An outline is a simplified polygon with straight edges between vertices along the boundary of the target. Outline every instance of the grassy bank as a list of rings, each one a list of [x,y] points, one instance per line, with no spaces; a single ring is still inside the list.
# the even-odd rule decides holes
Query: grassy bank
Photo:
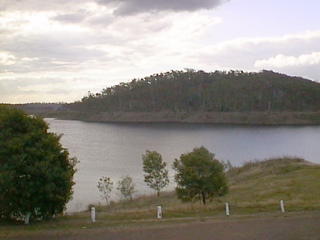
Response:
[[[157,205],[162,205],[164,218],[196,217],[217,216],[223,216],[225,213],[225,203],[229,203],[231,214],[246,214],[266,212],[280,212],[280,200],[284,200],[286,212],[291,212],[309,210],[320,210],[320,165],[314,164],[298,158],[282,158],[262,161],[249,162],[240,167],[233,167],[226,173],[229,182],[230,190],[228,194],[204,205],[199,202],[189,203],[183,203],[177,199],[175,192],[168,192],[163,194],[159,197],[155,196],[143,196],[133,200],[132,202],[124,202],[114,203],[108,206],[97,206],[97,211],[103,215],[107,220],[142,219],[154,219]]]
[[[229,193],[225,196],[203,205],[198,202],[190,203],[182,203],[177,198],[175,192],[165,192],[159,197],[155,196],[142,196],[131,201],[113,203],[108,206],[96,206],[96,222],[93,224],[90,219],[90,211],[83,212],[72,215],[58,217],[50,222],[32,223],[26,227],[22,223],[14,223],[2,222],[0,228],[0,238],[4,236],[10,236],[34,234],[39,234],[50,231],[55,233],[64,232],[69,232],[91,228],[100,228],[121,229],[130,226],[140,227],[145,226],[203,220],[207,218],[225,218],[225,203],[228,202],[230,207],[230,219],[266,215],[279,216],[297,214],[295,215],[310,213],[320,214],[320,165],[315,164],[296,158],[283,158],[261,161],[249,162],[240,167],[233,167],[226,173],[228,178],[230,189]],[[163,218],[160,222],[156,220],[157,205],[162,205],[163,213]],[[286,213],[281,213],[279,201],[284,200]]]

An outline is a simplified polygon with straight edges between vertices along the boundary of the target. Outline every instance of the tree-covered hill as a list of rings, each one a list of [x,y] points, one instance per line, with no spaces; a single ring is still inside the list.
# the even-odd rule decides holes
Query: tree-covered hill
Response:
[[[93,94],[89,92],[82,100],[68,105],[64,105],[63,109],[90,113],[105,112],[156,112],[160,111],[187,112],[201,111],[208,112],[264,112],[268,111],[277,112],[295,112],[318,111],[320,108],[320,84],[309,80],[298,77],[291,77],[286,75],[263,70],[257,73],[253,72],[233,71],[226,72],[222,71],[208,72],[189,70],[183,71],[172,71],[160,74],[156,74],[140,79],[133,79],[131,82],[123,83],[103,89],[101,93]]]

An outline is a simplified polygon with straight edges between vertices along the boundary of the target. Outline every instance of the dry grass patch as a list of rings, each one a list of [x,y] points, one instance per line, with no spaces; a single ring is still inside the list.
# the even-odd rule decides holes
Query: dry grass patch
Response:
[[[101,215],[110,220],[122,220],[127,219],[131,220],[150,219],[155,219],[157,206],[161,204],[163,211],[163,216],[168,219],[172,218],[187,217],[215,216],[225,214],[225,202],[229,203],[231,213],[241,214],[244,213],[279,211],[280,209],[279,201],[284,199],[286,211],[298,211],[312,209],[320,209],[320,182],[318,179],[320,175],[320,165],[311,163],[299,158],[284,157],[284,158],[271,159],[262,161],[254,161],[248,162],[239,167],[233,167],[226,173],[229,183],[230,188],[229,193],[225,196],[203,205],[199,202],[189,203],[182,203],[177,197],[174,191],[162,193],[160,197],[154,196],[142,196],[131,201],[113,203],[108,206],[97,206],[97,210]]]
[[[318,179],[320,175],[320,165],[311,163],[299,158],[293,158],[285,157],[261,161],[255,161],[246,163],[241,167],[236,167],[229,170],[227,174],[230,184],[230,192],[223,200],[228,202],[238,208],[249,211],[250,206],[261,211],[279,210],[279,200],[285,200],[285,206],[292,211],[297,210],[314,208],[316,209],[320,207],[320,182]]]

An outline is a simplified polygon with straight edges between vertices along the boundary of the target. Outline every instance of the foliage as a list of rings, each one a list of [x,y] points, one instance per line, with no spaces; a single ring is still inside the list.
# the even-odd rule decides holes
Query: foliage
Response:
[[[222,160],[221,161],[221,162],[223,166],[225,172],[230,170],[234,167],[233,166],[229,160],[226,161]]]
[[[186,112],[195,111],[203,111],[228,112],[235,111],[240,112],[257,111],[261,112],[268,111],[278,112],[287,111],[318,111],[320,104],[320,84],[312,81],[301,78],[288,76],[270,71],[252,72],[235,71],[231,70],[228,72],[224,71],[206,72],[187,69],[186,71],[172,71],[164,73],[152,75],[141,79],[134,79],[130,82],[120,84],[103,89],[100,93],[94,94],[90,92],[79,101],[72,104],[64,105],[64,109],[71,110],[82,111],[87,113],[100,112],[132,111],[139,112],[162,111]]]
[[[102,194],[101,197],[106,200],[106,203],[109,204],[110,195],[113,188],[113,181],[112,183],[109,177],[103,177],[105,176],[101,177],[99,181],[97,186],[99,190]]]
[[[75,166],[77,162],[76,158],[69,158],[69,152],[61,146],[60,141],[61,135],[48,132],[48,126],[46,122],[38,117],[31,117],[21,110],[0,106],[0,211],[0,218],[13,218],[20,219],[30,212],[32,219],[46,219],[63,212],[66,204],[72,197],[73,177],[76,170]]]
[[[176,172],[175,176],[175,180],[177,184],[176,191],[180,199],[184,201],[191,201],[199,198],[203,204],[206,204],[206,199],[211,199],[216,196],[222,196],[226,194],[228,190],[226,178],[224,172],[224,168],[223,164],[214,158],[214,154],[210,153],[206,148],[202,147],[198,148],[194,148],[192,152],[180,155],[180,160],[176,159],[173,164],[173,168]]]
[[[168,171],[166,168],[167,163],[162,161],[162,156],[158,153],[159,152],[146,150],[146,153],[142,155],[143,163],[143,169],[146,174],[144,174],[144,180],[150,188],[154,189],[157,193],[158,197],[160,194],[161,189],[162,189],[168,185],[169,181],[168,175]]]
[[[133,179],[128,175],[124,176],[123,176],[117,181],[118,187],[117,185],[117,190],[121,191],[120,192],[120,197],[124,200],[132,200],[132,196],[135,192],[135,184],[133,183]]]

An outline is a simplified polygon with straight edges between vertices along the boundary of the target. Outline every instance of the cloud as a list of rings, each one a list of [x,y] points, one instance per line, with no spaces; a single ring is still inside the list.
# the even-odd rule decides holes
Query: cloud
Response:
[[[191,12],[203,9],[212,9],[231,0],[90,0],[92,1],[84,0],[52,0],[48,1],[38,0],[11,0],[4,3],[0,3],[0,12],[9,10],[30,11],[53,11],[57,10],[70,11],[74,10],[74,6],[89,5],[96,5],[105,6],[113,11],[114,15],[134,15],[140,13],[146,13],[164,11],[175,11],[173,12],[187,11]]]
[[[6,1],[0,0],[0,11],[0,102],[10,98],[15,102],[36,101],[58,101],[62,100],[69,101],[80,99],[87,91],[98,92],[103,88],[155,73],[181,69],[186,67],[208,71],[236,69],[254,71],[269,68],[288,74],[308,76],[313,79],[319,78],[319,53],[320,30],[307,31],[284,35],[269,37],[262,28],[259,33],[253,30],[249,33],[242,31],[241,22],[230,25],[230,16],[223,15],[224,9],[220,11],[200,11],[208,9],[213,9],[229,0],[82,0],[14,0]],[[239,10],[231,14],[239,19]],[[64,89],[71,89],[71,93],[65,92],[57,94]],[[224,5],[231,8],[233,2]],[[22,96],[15,100],[14,94]]]
[[[92,16],[90,17],[86,23],[91,27],[93,27],[101,29],[101,28],[103,29],[109,26],[113,21],[114,20],[112,16],[108,14],[100,14],[102,15]]]
[[[61,14],[54,17],[52,19],[56,21],[59,21],[67,23],[78,23],[84,20],[85,19],[85,15],[78,13],[72,13],[68,14]]]
[[[84,67],[77,64],[82,64],[92,60],[103,62],[111,61],[108,51],[98,50],[100,49],[90,49],[90,45],[95,44],[96,41],[102,41],[91,32],[67,25],[62,26],[58,25],[55,27],[51,27],[48,31],[46,28],[42,28],[37,31],[28,32],[25,27],[15,34],[10,35],[2,39],[0,55],[0,72],[33,72],[54,71],[66,69],[72,71]],[[103,37],[108,37],[108,33]]]
[[[88,85],[88,81],[93,80],[89,78],[74,78],[65,74],[62,76],[55,76],[49,75],[52,77],[38,76],[40,74],[30,74],[18,76],[13,77],[9,73],[2,79],[0,79],[0,90],[1,102],[21,103],[36,102],[34,101],[45,102],[62,102],[66,101],[71,102],[75,99],[79,99],[90,89]]]
[[[29,12],[50,11],[54,11],[58,10],[67,11],[73,11],[75,6],[80,5],[87,2],[87,0],[52,0],[48,1],[38,0],[0,0],[0,13],[5,12],[23,12],[27,11]]]
[[[177,12],[182,11],[190,11],[190,12],[199,10],[204,9],[212,9],[230,0],[128,0],[97,0],[97,4],[98,3],[102,5],[107,5],[115,6],[114,15],[132,15],[140,13],[146,13],[162,11],[173,11]]]
[[[11,65],[15,64],[15,56],[10,53],[6,52],[0,52],[0,65],[6,65],[4,66]]]
[[[255,62],[254,66],[260,69],[270,69],[291,75],[297,76],[301,76],[311,80],[320,81],[319,66],[320,68],[320,52],[314,52],[307,54],[302,54],[297,56],[291,55],[278,54],[272,57],[266,59],[258,60]]]
[[[272,57],[268,59],[261,60],[257,60],[254,65],[257,67],[264,68],[271,68],[275,67],[279,68],[293,66],[300,66],[315,65],[319,65],[320,63],[320,52],[314,52],[310,54],[304,54],[297,57],[293,56],[288,56],[281,54],[279,54],[274,57]]]
[[[194,52],[194,57],[198,56],[197,59],[204,66],[209,64],[222,67],[225,69],[241,69],[251,71],[266,68],[267,61],[270,60],[268,64],[271,68],[270,62],[280,61],[280,59],[285,60],[279,54],[286,56],[294,56],[300,60],[292,60],[296,64],[305,64],[313,62],[317,62],[318,52],[314,50],[319,49],[320,31],[316,30],[317,31],[306,31],[295,34],[285,35],[277,37],[269,37],[237,38],[215,44],[201,45],[196,48],[198,52]],[[314,70],[313,68],[313,75],[318,76]]]

